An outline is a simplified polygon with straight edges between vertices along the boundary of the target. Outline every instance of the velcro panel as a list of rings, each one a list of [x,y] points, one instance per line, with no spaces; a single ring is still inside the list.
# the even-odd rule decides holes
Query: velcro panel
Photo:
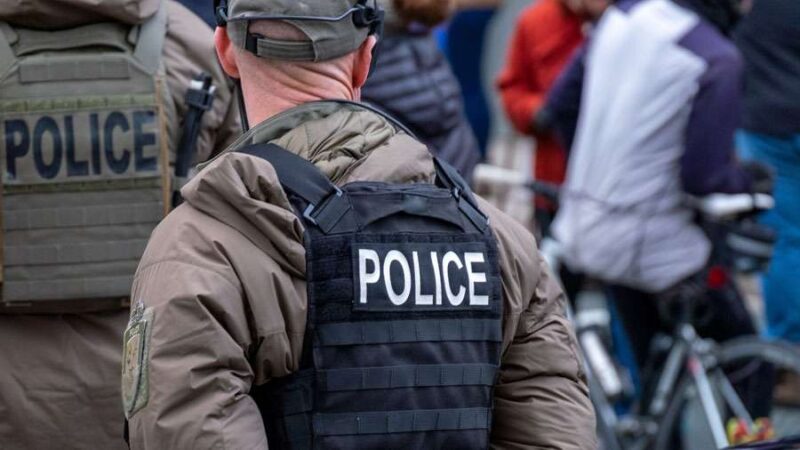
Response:
[[[497,325],[497,319],[445,319],[443,320],[418,320],[332,323],[319,325],[316,330],[320,345],[325,346],[341,346],[367,344],[379,344],[413,342],[481,341],[496,342],[502,342],[502,331]]]
[[[317,237],[308,253],[309,297],[313,297],[316,323],[387,320],[477,318],[500,317],[501,302],[501,283],[496,262],[496,248],[485,236],[459,233],[437,233],[425,234],[421,232],[393,234]],[[390,299],[390,290],[400,298]],[[482,261],[467,259],[479,255]],[[443,273],[446,265],[448,276]],[[390,262],[390,251],[394,256]]]
[[[431,311],[444,311],[459,312],[473,310],[491,310],[499,298],[492,296],[491,272],[487,245],[482,242],[446,242],[442,243],[354,243],[352,247],[353,285],[353,307],[354,311],[393,313]]]
[[[53,82],[58,81],[81,81],[127,79],[131,76],[130,62],[125,56],[112,56],[108,55],[101,60],[97,58],[79,57],[61,58],[57,57],[45,58],[31,58],[20,62],[19,75],[21,83]]]
[[[478,385],[489,386],[493,385],[497,367],[489,364],[450,364],[442,365],[404,366],[357,368],[328,370],[320,372],[322,381],[320,389],[331,392],[340,391],[377,389],[387,389],[409,387],[471,386]]]
[[[153,96],[118,95],[79,99],[71,98],[0,102],[0,145],[4,151],[6,164],[2,179],[5,185],[17,188],[65,183],[75,184],[99,181],[114,183],[129,180],[157,179],[161,177],[161,140],[158,113]],[[117,186],[109,185],[97,185],[96,190],[110,190]]]
[[[332,436],[423,432],[457,430],[488,429],[490,425],[491,413],[490,408],[466,408],[460,409],[397,411],[330,414],[316,414],[313,419],[315,432],[319,436]]]

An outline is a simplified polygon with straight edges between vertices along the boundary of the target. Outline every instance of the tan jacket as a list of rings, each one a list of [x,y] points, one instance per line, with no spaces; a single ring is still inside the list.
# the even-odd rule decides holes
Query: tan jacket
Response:
[[[113,450],[127,448],[122,439],[124,418],[121,408],[119,382],[121,338],[129,316],[128,309],[103,313],[75,315],[0,315],[0,448],[4,450],[93,449]],[[181,117],[186,110],[183,98],[190,79],[201,70],[212,74],[218,92],[213,110],[205,114],[198,149],[198,159],[207,158],[214,148],[223,148],[241,133],[231,90],[215,59],[212,31],[197,17],[178,3],[170,1],[168,5],[168,28],[164,51],[164,61],[174,105]],[[0,0],[0,21],[8,21],[17,26],[34,26],[40,28],[68,27],[100,21],[117,20],[133,25],[143,22],[158,9],[159,0]],[[170,133],[180,132],[179,124],[171,124]]]
[[[249,391],[251,387],[291,373],[298,368],[306,320],[306,295],[303,227],[293,212],[270,164],[252,156],[227,151],[211,163],[182,191],[187,203],[176,210],[155,230],[138,270],[132,295],[148,325],[144,363],[122,377],[129,381],[140,373],[148,388],[139,390],[130,423],[132,449],[201,448],[255,449],[268,447],[262,420]],[[485,202],[480,207],[490,216],[500,253],[504,306],[504,349],[500,380],[496,388],[492,444],[498,448],[595,449],[594,416],[571,328],[564,314],[564,298],[537,251],[534,239],[525,229]],[[432,159],[426,148],[376,114],[355,105],[324,102],[303,105],[260,124],[233,146],[256,142],[274,142],[313,162],[338,185],[363,179],[400,183],[433,181]]]

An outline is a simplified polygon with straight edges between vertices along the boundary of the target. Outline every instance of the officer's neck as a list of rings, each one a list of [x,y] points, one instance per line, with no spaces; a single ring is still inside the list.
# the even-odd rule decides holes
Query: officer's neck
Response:
[[[342,77],[310,76],[307,73],[305,77],[295,79],[291,78],[277,77],[255,80],[242,79],[248,119],[251,124],[257,124],[289,109],[314,101],[338,99],[356,101],[360,99],[360,89],[355,88]]]

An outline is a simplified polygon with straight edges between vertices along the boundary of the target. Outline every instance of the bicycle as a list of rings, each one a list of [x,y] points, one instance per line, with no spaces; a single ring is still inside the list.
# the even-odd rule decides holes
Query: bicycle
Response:
[[[597,329],[586,325],[575,327],[585,363],[591,398],[597,414],[598,435],[606,450],[675,450],[675,437],[687,441],[687,420],[699,413],[705,420],[691,422],[692,426],[704,425],[709,433],[692,436],[687,446],[694,448],[727,448],[735,438],[744,441],[786,436],[800,432],[800,406],[794,408],[771,401],[769,422],[752,417],[752,409],[734,387],[758,374],[777,373],[800,374],[800,350],[791,345],[750,336],[719,343],[699,337],[694,326],[704,291],[687,291],[665,304],[671,311],[662,310],[662,314],[672,314],[674,326],[672,334],[654,339],[649,365],[657,369],[644,384],[654,388],[634,401],[630,413],[621,416],[614,408],[615,401],[628,396],[624,378]],[[729,261],[728,268],[744,271],[758,270],[771,252],[768,236],[754,236],[763,240],[748,240],[748,234],[736,235],[736,225],[773,206],[772,198],[765,195],[728,195],[716,194],[703,199],[693,199],[692,204],[714,245],[713,263],[734,257],[737,251],[749,252],[749,256]],[[556,186],[527,179],[524,175],[505,169],[482,165],[476,170],[475,179],[501,185],[524,187],[557,203],[561,193]],[[556,274],[562,258],[559,244],[550,237],[541,242],[541,251]],[[774,393],[774,379],[758,380],[770,396]]]

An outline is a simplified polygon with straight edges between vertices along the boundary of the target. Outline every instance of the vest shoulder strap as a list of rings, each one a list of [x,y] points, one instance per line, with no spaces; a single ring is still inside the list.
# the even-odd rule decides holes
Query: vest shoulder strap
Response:
[[[16,34],[9,24],[0,21],[0,80],[4,79],[11,68],[16,63],[17,59],[13,51],[11,46],[16,39]]]
[[[139,30],[139,34],[134,53],[134,58],[146,69],[148,73],[155,74],[159,69],[161,60],[164,42],[166,37],[167,25],[167,10],[166,1],[162,1],[157,13],[142,25]]]
[[[241,148],[238,152],[262,158],[271,163],[283,188],[309,203],[303,214],[306,219],[319,226],[327,233],[342,216],[347,205],[327,200],[342,198],[342,191],[336,186],[312,163],[274,144],[256,144]],[[482,233],[488,228],[488,217],[479,209],[469,186],[453,167],[434,157],[437,179],[437,185],[450,191],[457,201],[459,209]]]
[[[279,181],[285,190],[303,199],[307,204],[302,212],[304,218],[321,229],[326,235],[335,227],[351,208],[349,201],[343,191],[336,186],[318,169],[310,162],[275,144],[256,144],[242,148],[238,152],[258,157],[270,162],[276,172]]]
[[[325,175],[310,162],[293,153],[275,144],[256,144],[242,148],[237,152],[258,157],[270,162],[274,169],[282,186],[289,192],[302,198],[312,205],[319,205],[329,196],[339,190]]]
[[[454,167],[443,161],[437,157],[434,157],[434,162],[436,173],[436,183],[440,186],[451,191],[458,201],[459,208],[469,219],[476,227],[482,231],[486,231],[489,222],[488,217],[480,210],[469,185]]]

